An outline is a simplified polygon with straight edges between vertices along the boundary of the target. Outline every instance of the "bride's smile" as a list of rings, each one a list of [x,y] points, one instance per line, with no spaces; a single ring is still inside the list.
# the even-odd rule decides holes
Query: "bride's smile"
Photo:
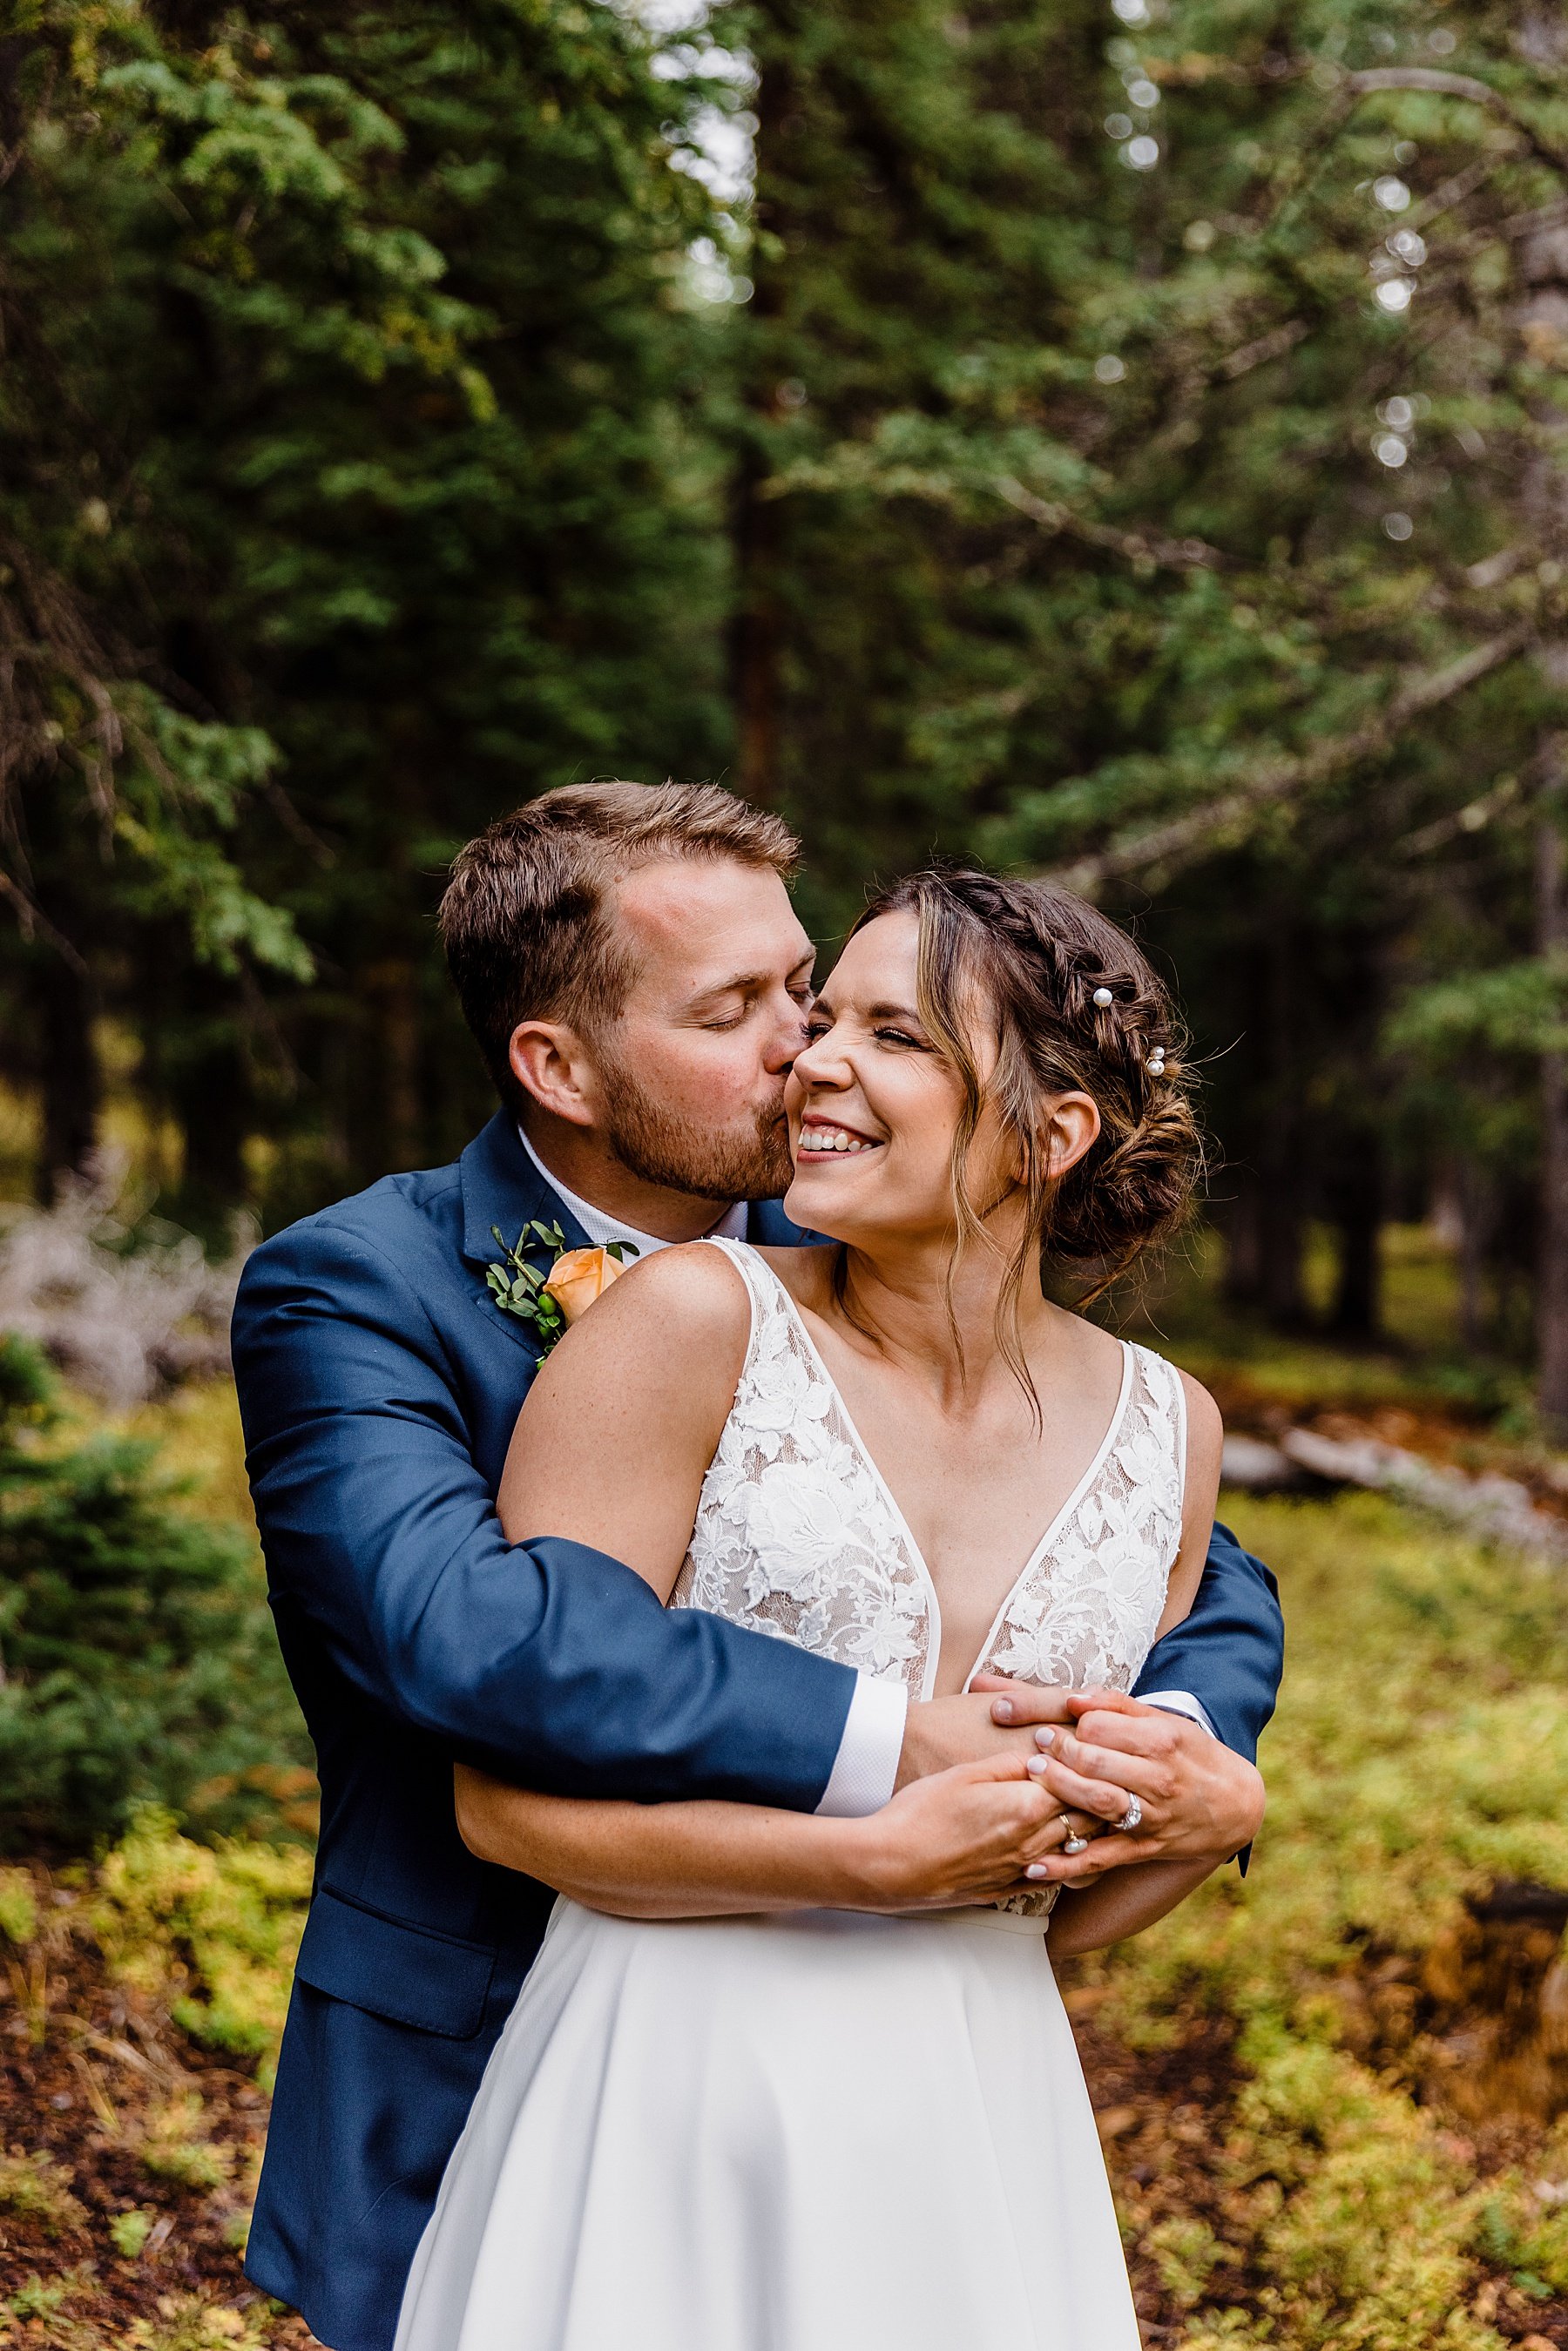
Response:
[[[807,1022],[807,1038],[786,1084],[785,1103],[796,1169],[786,1210],[800,1226],[848,1241],[868,1229],[883,1236],[917,1228],[949,1235],[953,1219],[951,1173],[953,1143],[965,1102],[959,1077],[928,1035],[916,1008],[920,925],[915,914],[900,912],[873,921],[849,939]],[[1001,1165],[1000,1132],[993,1116],[971,1147],[970,1166],[988,1197],[1010,1186],[1011,1170]],[[981,1066],[995,1058],[980,1045]],[[990,1186],[993,1161],[1001,1186]]]
[[[974,1094],[948,1047],[929,1033],[920,1012],[920,921],[915,911],[898,910],[875,917],[852,935],[812,1008],[784,1093],[795,1174],[784,1205],[796,1224],[848,1243],[936,1249],[945,1261],[954,1249],[956,1179],[992,1239],[1010,1252],[1025,1217],[1024,1158],[1017,1135],[1009,1134],[991,1088],[999,1052],[995,1027],[976,1003],[963,1040]],[[1101,1128],[1098,1108],[1086,1093],[1061,1094],[1051,1105],[1049,1144],[1052,1176],[1059,1177],[1091,1148]]]

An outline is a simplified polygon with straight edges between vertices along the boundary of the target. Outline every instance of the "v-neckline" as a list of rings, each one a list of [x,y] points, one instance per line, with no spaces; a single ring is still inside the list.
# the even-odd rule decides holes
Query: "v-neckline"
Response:
[[[945,1633],[942,1605],[927,1561],[886,1478],[860,1431],[841,1388],[821,1352],[796,1301],[777,1272],[748,1242],[747,1246],[776,1287],[805,1347],[833,1397],[854,1447],[877,1487],[923,1580],[934,1634],[920,1696],[927,1698],[936,1680]],[[965,1677],[959,1694],[967,1693],[985,1660],[1014,1600],[1089,1490],[1113,1446],[1124,1417],[1131,1388],[1134,1350],[1126,1340],[1118,1340],[1123,1357],[1120,1386],[1109,1424],[1088,1466],[1003,1594],[974,1660]]]

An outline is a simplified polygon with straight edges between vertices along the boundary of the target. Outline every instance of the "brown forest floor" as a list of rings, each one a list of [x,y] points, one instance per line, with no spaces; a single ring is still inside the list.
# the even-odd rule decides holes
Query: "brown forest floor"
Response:
[[[13,1965],[0,2013],[0,2149],[14,2161],[33,2158],[39,2185],[0,2206],[0,2344],[82,2351],[148,2342],[165,2351],[193,2351],[245,2339],[304,2351],[315,2341],[299,2319],[281,2314],[243,2279],[238,2247],[266,2131],[268,2102],[247,2069],[202,2048],[150,2002],[111,1980],[89,1939],[74,1936],[44,1973]],[[110,2237],[111,2225],[137,2213],[152,2221],[139,2253],[126,2259]]]
[[[1064,1994],[1092,2093],[1124,2227],[1134,2232],[1128,2258],[1143,2336],[1146,2346],[1177,2345],[1188,2322],[1186,2312],[1142,2245],[1163,2222],[1206,2223],[1230,2252],[1204,2295],[1205,2304],[1254,2311],[1269,2281],[1255,2261],[1255,2215],[1231,2182],[1220,2158],[1231,2124],[1239,2077],[1231,2058],[1232,2027],[1226,2018],[1193,2017],[1180,2040],[1170,2049],[1132,2052],[1097,2026],[1094,2012],[1103,1996],[1099,1987],[1072,1988],[1063,1970]],[[1507,2267],[1483,2265],[1483,2280],[1469,2308],[1522,2351],[1568,2351],[1568,2294],[1544,2300],[1519,2291]],[[1463,2155],[1479,2179],[1499,2177],[1528,2159],[1545,2137],[1542,2123],[1519,2117],[1500,2117],[1479,2128],[1469,2123],[1463,2131]]]
[[[64,2350],[210,2351],[234,2342],[305,2351],[314,2343],[303,2323],[257,2294],[244,2279],[236,2245],[266,2127],[267,2101],[248,2071],[203,2050],[153,2006],[110,1979],[89,1939],[76,1935],[43,1982],[14,1969],[0,2031],[0,2146],[10,2158],[31,2157],[41,2187],[33,2210],[0,2211],[0,2344]],[[1123,2211],[1141,2238],[1169,2220],[1205,2222],[1234,2255],[1208,2296],[1248,2308],[1263,2282],[1249,2271],[1249,2222],[1220,2162],[1237,2084],[1227,2021],[1195,2017],[1172,2048],[1131,2053],[1096,2023],[1101,1990],[1068,1984],[1067,1993]],[[1473,2303],[1504,2338],[1537,2351],[1568,2351],[1568,2296],[1546,2302],[1521,2294],[1500,2269]],[[1186,2322],[1183,2305],[1134,2242],[1132,2271],[1146,2343],[1177,2344]],[[1501,2122],[1466,2132],[1481,2177],[1529,2158],[1533,2126]],[[110,2230],[133,2213],[152,2222],[134,2258],[117,2249]],[[192,2094],[202,2103],[182,2158],[166,2120],[172,2111],[195,2115]]]

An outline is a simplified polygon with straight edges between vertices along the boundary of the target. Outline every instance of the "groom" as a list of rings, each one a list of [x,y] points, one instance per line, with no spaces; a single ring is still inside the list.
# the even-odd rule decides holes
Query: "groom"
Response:
[[[558,1228],[568,1249],[622,1239],[643,1254],[713,1231],[784,1244],[800,1238],[775,1203],[789,1178],[781,1094],[810,995],[813,953],[786,893],[797,846],[779,821],[715,788],[608,784],[553,791],[493,826],[458,857],[441,912],[450,970],[503,1106],[453,1167],[391,1177],[271,1238],[250,1258],[235,1309],[233,1352],[277,1634],[318,1752],[323,1806],[316,1886],[297,1970],[246,2268],[260,2287],[297,2305],[331,2351],[390,2351],[409,2263],[491,2051],[544,1933],[550,1890],[471,1856],[454,1825],[452,1761],[464,1756],[524,1785],[586,1797],[724,1798],[843,1814],[874,1811],[900,1781],[1011,1744],[1032,1751],[1032,1722],[1064,1717],[1047,1694],[959,1697],[906,1707],[904,1690],[695,1611],[663,1611],[640,1576],[594,1550],[554,1538],[508,1545],[493,1508],[514,1421],[538,1362],[534,1325],[501,1307],[486,1274],[533,1224]],[[1261,1802],[1251,1758],[1280,1678],[1280,1617],[1268,1574],[1218,1529],[1193,1615],[1153,1652],[1140,1688],[1172,1711],[1097,1710],[1089,1749],[1061,1731],[1050,1784],[1109,1820],[1135,1786],[1145,1793],[1143,1852],[1226,1857],[1253,1833]],[[1089,1848],[1101,1867],[1134,1841],[1107,1836]]]

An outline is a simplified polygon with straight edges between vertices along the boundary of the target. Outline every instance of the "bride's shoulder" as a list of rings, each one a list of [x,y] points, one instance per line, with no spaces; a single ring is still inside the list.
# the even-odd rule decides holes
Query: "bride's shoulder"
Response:
[[[1134,1343],[1135,1353],[1158,1368],[1158,1375],[1179,1389],[1184,1397],[1188,1453],[1197,1448],[1204,1457],[1212,1451],[1217,1461],[1223,1437],[1223,1425],[1219,1410],[1211,1394],[1195,1376],[1157,1350],[1139,1342]]]
[[[750,1326],[750,1310],[744,1276],[723,1249],[699,1244],[672,1246],[627,1267],[574,1322],[545,1360],[538,1387],[547,1398],[564,1401],[575,1408],[588,1399],[615,1397],[622,1407],[640,1395],[666,1391],[679,1395],[701,1422],[709,1406],[727,1408],[745,1358]]]
[[[608,1330],[612,1314],[623,1335],[629,1329],[654,1327],[683,1341],[720,1341],[747,1333],[750,1314],[747,1280],[727,1249],[700,1241],[664,1248],[643,1260],[630,1264],[596,1303],[592,1312],[601,1330]]]

